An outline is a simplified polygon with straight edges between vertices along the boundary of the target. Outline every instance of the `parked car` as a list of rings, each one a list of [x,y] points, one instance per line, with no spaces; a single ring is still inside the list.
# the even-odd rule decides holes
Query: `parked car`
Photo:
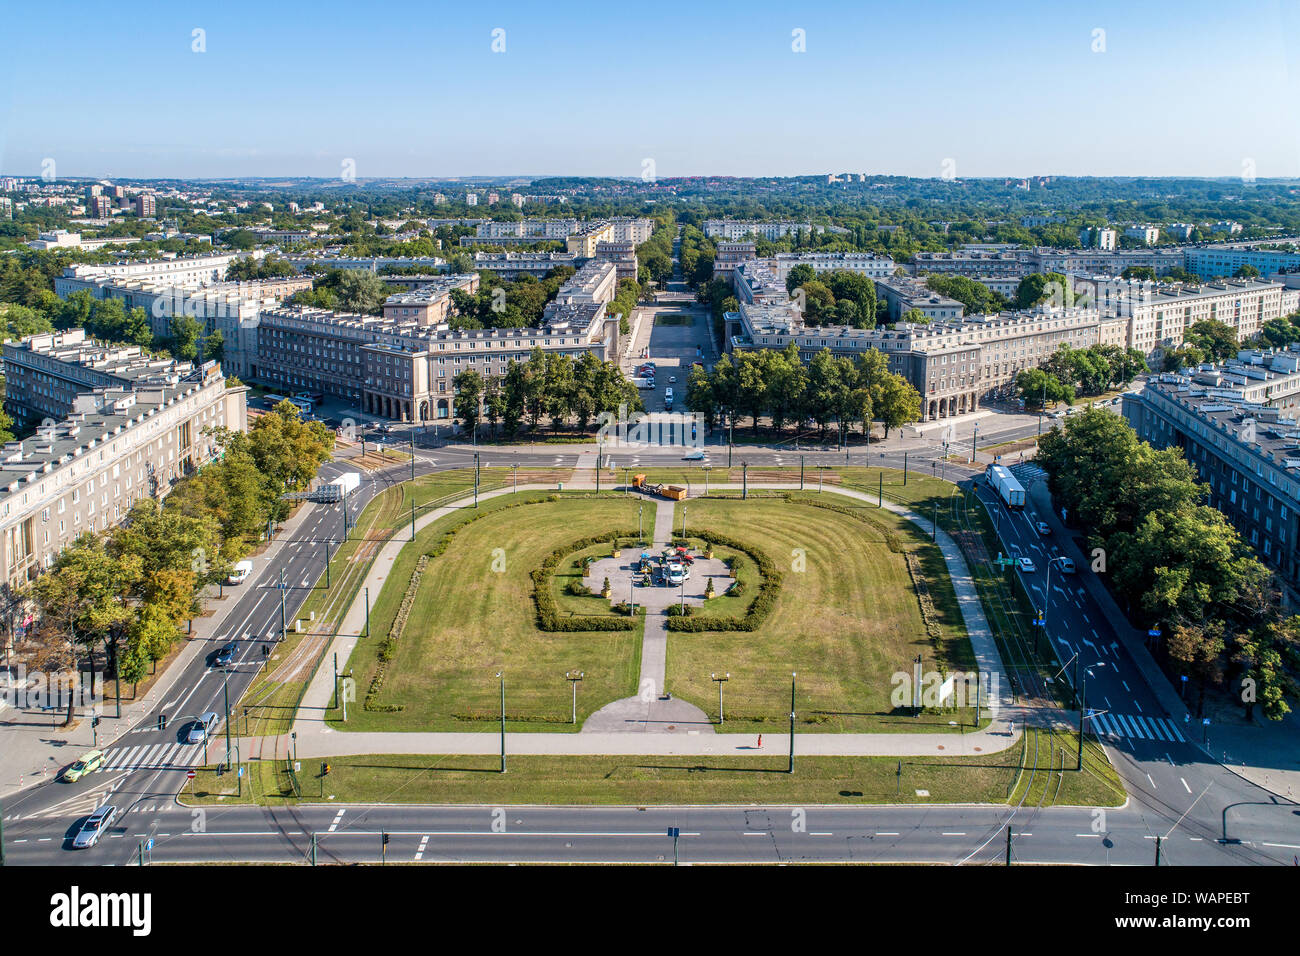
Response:
[[[669,382],[672,384],[675,384],[677,380],[675,375],[671,375],[669,378]]]
[[[1076,566],[1071,558],[1064,556],[1059,556],[1053,559],[1053,563],[1061,573],[1072,574],[1076,574]]]
[[[206,712],[190,725],[185,742],[192,744],[198,744],[205,743],[212,732],[216,727],[219,721],[219,716],[214,712]]]
[[[1020,571],[1024,573],[1036,573],[1036,567],[1032,559],[1025,557],[1018,558],[1018,566]]]
[[[84,754],[63,772],[62,779],[66,782],[75,782],[86,774],[94,772],[102,768],[105,761],[105,754],[99,750],[91,750]]]
[[[229,642],[219,649],[214,658],[214,666],[221,667],[228,667],[233,661],[237,648],[235,642]]]
[[[1049,536],[1051,533],[1051,527],[1044,521],[1038,520],[1035,525],[1036,529],[1041,536]]]
[[[682,584],[688,578],[688,573],[684,566],[680,564],[669,564],[667,567],[667,581],[669,585],[677,586]]]
[[[106,805],[100,807],[92,813],[82,825],[73,838],[71,846],[75,849],[84,849],[96,845],[105,831],[110,827],[117,817],[117,809],[114,805]]]

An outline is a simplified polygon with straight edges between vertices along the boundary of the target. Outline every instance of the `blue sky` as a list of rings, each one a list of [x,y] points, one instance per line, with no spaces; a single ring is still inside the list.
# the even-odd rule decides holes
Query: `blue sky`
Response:
[[[63,176],[161,176],[338,175],[345,159],[355,160],[357,176],[639,175],[647,158],[658,175],[790,175],[842,170],[937,177],[949,159],[957,176],[1049,174],[1239,176],[1249,160],[1257,177],[1300,176],[1300,5],[1293,2],[1001,3],[724,2],[374,3],[227,2],[190,9],[163,3],[92,4],[54,1],[10,7],[0,79],[0,172],[35,175],[48,157]],[[492,52],[492,30],[505,30],[505,52]],[[806,53],[791,50],[795,29],[805,31]],[[192,52],[195,29],[203,30],[207,52]],[[1104,51],[1094,52],[1094,30],[1104,30]]]

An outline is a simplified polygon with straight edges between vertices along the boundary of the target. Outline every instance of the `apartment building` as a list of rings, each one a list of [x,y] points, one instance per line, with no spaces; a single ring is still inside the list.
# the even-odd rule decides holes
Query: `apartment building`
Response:
[[[554,269],[561,266],[577,267],[577,256],[567,252],[476,252],[474,258],[474,267],[476,271],[488,271],[508,279],[516,278],[521,275],[531,275],[540,280]]]
[[[166,279],[178,284],[208,285],[222,281],[231,263],[247,257],[262,259],[263,252],[216,253],[203,255],[163,257],[154,259],[106,264],[80,264],[67,267],[62,277],[55,278],[55,293],[65,297],[59,282],[88,276],[109,277],[120,279]]]
[[[67,413],[40,426],[33,437],[5,444],[0,454],[0,538],[3,542],[3,580],[12,588],[21,587],[52,564],[59,551],[83,532],[102,532],[121,521],[136,501],[144,497],[163,498],[175,482],[215,457],[218,450],[208,428],[246,429],[245,388],[228,389],[216,362],[196,368],[185,363],[172,363],[166,368],[149,369],[123,384],[95,385],[76,394]],[[31,362],[11,366],[11,355],[22,354],[29,360],[41,355],[50,378],[61,381],[77,378],[81,357],[96,348],[88,342],[83,350],[69,352],[70,342],[54,344],[61,336],[44,335],[5,345],[6,378],[32,370]]]
[[[800,231],[810,234],[814,232],[820,234],[826,232],[826,227],[805,222],[713,219],[703,222],[702,230],[707,237],[737,240],[755,236],[773,241]]]
[[[1294,597],[1300,579],[1300,564],[1296,556],[1297,514],[1300,510],[1300,429],[1295,416],[1297,353],[1274,354],[1253,365],[1255,376],[1240,376],[1229,367],[1203,367],[1191,375],[1164,374],[1149,380],[1141,393],[1125,393],[1121,410],[1140,438],[1158,448],[1179,447],[1209,489],[1209,504],[1221,511],[1256,551],[1257,557],[1275,572]],[[1260,391],[1274,388],[1272,396]]]
[[[962,303],[929,289],[924,283],[908,277],[877,278],[874,283],[878,297],[886,303],[888,320],[892,322],[901,321],[905,315],[914,310],[921,312],[927,319],[945,321],[961,318],[964,314],[964,307]]]
[[[149,193],[142,193],[135,197],[134,203],[136,215],[140,218],[152,218],[156,216],[156,199],[154,195]]]
[[[1083,307],[1062,308],[1042,307],[1029,311],[952,318],[925,325],[906,323],[871,329],[807,326],[772,271],[758,261],[739,265],[732,273],[740,310],[726,315],[724,325],[728,349],[783,349],[793,341],[806,361],[823,348],[851,357],[870,349],[886,355],[890,370],[906,378],[922,396],[922,422],[975,412],[983,399],[1009,391],[1020,371],[1043,364],[1062,344],[1081,349],[1100,343],[1106,319],[1095,309]]]
[[[589,351],[604,361],[617,357],[619,316],[607,314],[607,303],[612,300],[618,268],[613,262],[592,262],[575,274],[545,311],[541,328],[452,331],[446,322],[423,324],[416,318],[397,315],[370,316],[299,307],[282,307],[262,312],[258,340],[258,381],[284,392],[307,390],[338,398],[370,415],[403,421],[445,421],[454,416],[454,377],[471,368],[485,375],[504,375],[510,361],[526,361],[534,348],[565,354],[576,360]]]
[[[1080,244],[1085,248],[1095,248],[1106,251],[1112,251],[1116,249],[1117,243],[1117,235],[1114,229],[1099,228],[1095,229],[1086,228],[1081,230],[1079,234]]]
[[[1158,242],[1160,230],[1158,227],[1147,225],[1134,225],[1125,228],[1123,235],[1128,238],[1134,239],[1147,245],[1153,245]]]
[[[616,266],[616,283],[626,279],[636,280],[638,276],[639,264],[635,243],[630,240],[602,240],[596,244],[594,256],[596,261],[611,262]]]
[[[383,308],[383,318],[399,323],[412,322],[420,326],[438,325],[445,322],[452,308],[451,293],[455,288],[471,294],[479,290],[480,276],[476,273],[439,276],[423,282],[413,289],[393,294],[386,299]]]
[[[757,258],[756,247],[755,243],[751,241],[719,241],[716,245],[713,269],[713,278],[731,282],[733,270],[741,263],[753,261]]]
[[[897,268],[895,261],[889,257],[867,252],[800,252],[796,253],[779,253],[768,260],[768,265],[783,283],[791,270],[798,265],[810,265],[817,274],[834,271],[847,271],[863,275],[874,280],[886,279],[893,276]],[[719,244],[718,253],[720,257],[723,244]],[[715,275],[718,270],[715,263]]]
[[[1218,246],[1192,247],[1185,250],[1186,269],[1203,278],[1232,275],[1243,266],[1252,266],[1266,277],[1274,274],[1300,272],[1300,251],[1291,252],[1260,248],[1259,244],[1234,244]]]

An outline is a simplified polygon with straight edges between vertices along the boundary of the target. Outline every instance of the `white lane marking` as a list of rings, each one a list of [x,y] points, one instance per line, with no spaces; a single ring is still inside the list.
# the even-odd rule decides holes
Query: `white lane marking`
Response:
[[[1157,789],[1157,786],[1149,773],[1147,773],[1148,780],[1150,784],[1153,789]]]
[[[1127,692],[1131,693],[1131,689],[1125,680],[1121,680],[1121,682]]]
[[[335,832],[339,824],[346,811],[346,808],[339,810],[334,820],[329,827],[327,832]]]
[[[1189,794],[1193,792],[1184,778],[1180,777],[1180,780]]]

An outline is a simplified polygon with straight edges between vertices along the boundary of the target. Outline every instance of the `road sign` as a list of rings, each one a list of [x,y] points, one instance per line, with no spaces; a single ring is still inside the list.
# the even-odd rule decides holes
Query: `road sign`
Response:
[[[680,829],[676,827],[671,827],[667,829],[667,836],[673,838],[678,838],[680,835]]]
[[[145,848],[147,851],[151,851],[154,847],[154,841],[152,837],[147,840]]]
[[[191,769],[187,771],[187,779],[194,779],[196,775],[195,771]]]
[[[1148,632],[1148,636],[1153,637],[1159,637],[1162,633],[1159,627],[1151,627]]]
[[[244,774],[244,769],[241,765],[238,769],[238,777],[242,778]]]

